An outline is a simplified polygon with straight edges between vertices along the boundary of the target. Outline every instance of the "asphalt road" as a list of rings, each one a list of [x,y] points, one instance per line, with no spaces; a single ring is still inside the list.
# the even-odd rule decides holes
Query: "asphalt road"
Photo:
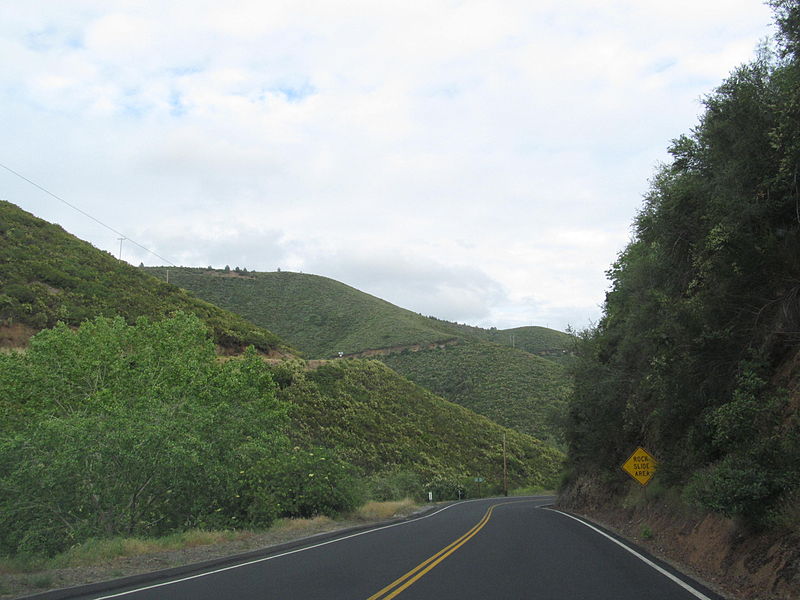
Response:
[[[664,600],[721,600],[718,596],[681,576],[683,584],[599,532],[567,515],[541,507],[552,501],[548,497],[486,499],[459,503],[419,519],[357,533],[213,571],[185,577],[176,581],[152,582],[138,589],[109,591],[84,598],[119,598],[127,600],[181,599],[340,599],[385,600],[396,597],[406,600],[421,599]]]

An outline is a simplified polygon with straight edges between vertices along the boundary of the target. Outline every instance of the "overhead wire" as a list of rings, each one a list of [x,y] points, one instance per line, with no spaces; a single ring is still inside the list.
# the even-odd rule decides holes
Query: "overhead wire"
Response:
[[[178,267],[174,263],[125,235],[125,234],[106,224],[87,212],[74,205],[35,182],[0,162],[0,167],[16,176],[45,193],[66,205],[102,226],[130,242],[141,249],[167,263],[171,266]]]

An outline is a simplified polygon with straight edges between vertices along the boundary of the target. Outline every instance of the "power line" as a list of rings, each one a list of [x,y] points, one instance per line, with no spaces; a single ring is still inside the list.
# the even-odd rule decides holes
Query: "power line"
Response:
[[[92,220],[138,247],[174,267],[178,266],[175,264],[115,229],[57,195],[51,192],[45,188],[14,170],[5,165],[0,162],[1,167],[35,187]]]

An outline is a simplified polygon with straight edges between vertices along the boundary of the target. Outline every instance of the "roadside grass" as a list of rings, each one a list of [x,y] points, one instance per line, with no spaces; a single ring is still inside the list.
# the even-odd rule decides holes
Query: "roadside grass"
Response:
[[[398,501],[368,502],[353,513],[352,517],[359,520],[369,521],[386,519],[402,515],[406,515],[413,511],[418,506],[411,498],[406,498]]]
[[[292,518],[280,519],[275,522],[271,529],[278,530],[301,533],[308,530],[317,529],[333,522],[332,518],[322,515],[309,518]]]
[[[108,563],[118,559],[175,551],[227,542],[246,540],[263,532],[247,530],[213,530],[194,529],[156,538],[120,537],[105,539],[91,539],[51,558],[32,555],[21,555],[10,557],[0,557],[0,575],[39,573],[55,569],[94,566]],[[377,521],[412,512],[417,506],[410,498],[399,501],[381,502],[368,502],[351,514],[343,515],[342,521]],[[283,534],[289,533],[293,537],[301,537],[305,534],[331,528],[335,521],[324,515],[305,519],[278,519],[268,531]],[[45,580],[49,575],[43,574],[35,580],[31,579],[33,587],[49,587]]]
[[[130,557],[189,548],[218,543],[246,539],[254,535],[252,531],[214,531],[194,529],[157,538],[119,537],[104,539],[91,539],[51,558],[32,555],[21,555],[13,557],[0,557],[0,574],[29,573],[43,570],[96,565],[124,557]]]

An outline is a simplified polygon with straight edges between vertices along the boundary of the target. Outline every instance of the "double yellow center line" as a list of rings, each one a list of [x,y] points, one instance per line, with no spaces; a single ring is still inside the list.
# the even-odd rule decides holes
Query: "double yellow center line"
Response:
[[[504,502],[492,506],[488,509],[479,522],[466,533],[450,544],[367,599],[368,600],[387,600],[394,598],[417,581],[427,573],[465,544],[473,537],[488,523],[494,509],[499,506],[515,502]]]

